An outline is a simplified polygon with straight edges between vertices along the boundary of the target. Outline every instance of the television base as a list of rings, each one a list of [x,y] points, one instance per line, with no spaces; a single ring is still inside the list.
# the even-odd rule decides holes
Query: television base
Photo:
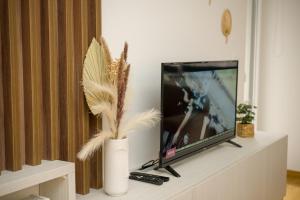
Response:
[[[174,170],[171,166],[167,166],[165,167],[161,167],[164,168],[170,173],[174,176],[177,177],[181,177],[179,173]],[[153,169],[156,170],[160,169],[160,167],[158,166]]]
[[[179,174],[170,166],[165,166],[167,167],[163,167],[174,176],[177,177],[181,177],[180,174]]]
[[[242,146],[241,145],[237,143],[232,141],[233,140],[230,140],[226,141],[226,142],[231,144],[237,147],[242,148]]]

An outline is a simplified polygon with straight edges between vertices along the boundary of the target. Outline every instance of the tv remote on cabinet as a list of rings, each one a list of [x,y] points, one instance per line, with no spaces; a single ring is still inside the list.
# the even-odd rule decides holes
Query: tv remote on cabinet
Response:
[[[140,172],[131,172],[130,175],[142,176],[149,177],[158,178],[162,180],[164,181],[162,182],[166,182],[169,181],[169,177],[156,175],[152,174],[149,174]]]
[[[131,175],[130,174],[129,179],[140,181],[143,182],[157,185],[161,185],[163,184],[163,180],[158,178],[153,177],[149,177],[136,175]]]

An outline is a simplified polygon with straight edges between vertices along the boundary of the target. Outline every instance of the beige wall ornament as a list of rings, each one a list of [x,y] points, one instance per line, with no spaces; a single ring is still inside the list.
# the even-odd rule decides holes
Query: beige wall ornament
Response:
[[[223,13],[221,21],[221,26],[222,32],[226,39],[225,41],[226,43],[228,42],[228,38],[231,32],[232,26],[232,19],[231,14],[229,10],[230,9],[226,9]]]

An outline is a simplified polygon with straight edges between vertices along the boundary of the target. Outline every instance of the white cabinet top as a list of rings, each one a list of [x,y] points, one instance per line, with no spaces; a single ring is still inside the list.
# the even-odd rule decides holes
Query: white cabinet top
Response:
[[[127,194],[119,197],[112,197],[108,196],[101,190],[92,190],[88,195],[77,195],[77,200],[106,200],[110,199],[117,200],[150,200],[167,199],[179,194],[192,187],[205,181],[211,177],[247,158],[259,152],[266,147],[288,136],[281,134],[261,132],[257,132],[254,138],[240,138],[238,137],[232,140],[244,146],[242,148],[238,148],[228,143],[223,143],[212,148],[204,151],[180,161],[177,163],[171,165],[182,177],[178,178],[174,177],[163,169],[157,171],[153,170],[146,171],[144,172],[170,177],[170,181],[165,183],[161,186],[154,185],[137,181],[129,180],[129,190]]]
[[[56,178],[64,176],[75,171],[74,163],[55,160],[57,161],[42,161],[41,165],[33,166],[23,165],[23,169],[15,172],[7,171],[2,171],[0,177],[0,196],[1,196],[27,188]]]

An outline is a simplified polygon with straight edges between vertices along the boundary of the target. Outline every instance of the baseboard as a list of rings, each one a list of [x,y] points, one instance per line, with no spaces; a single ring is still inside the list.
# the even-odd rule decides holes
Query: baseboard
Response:
[[[287,170],[287,176],[295,177],[299,177],[300,179],[300,172],[298,171],[291,170]]]

